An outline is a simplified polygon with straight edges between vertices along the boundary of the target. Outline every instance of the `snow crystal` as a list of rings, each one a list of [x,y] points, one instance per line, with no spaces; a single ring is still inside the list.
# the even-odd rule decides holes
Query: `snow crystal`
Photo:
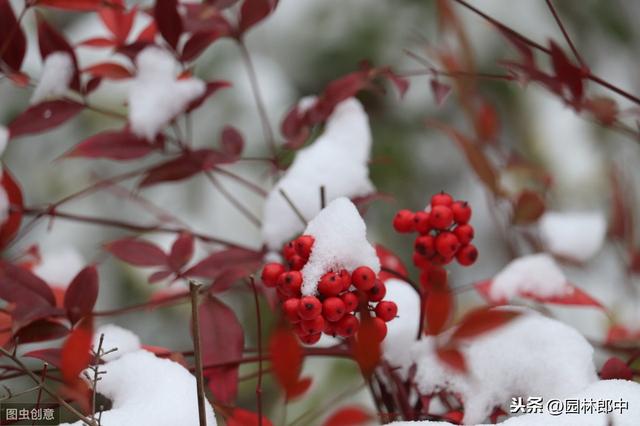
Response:
[[[428,394],[443,388],[461,395],[465,407],[465,423],[475,424],[485,419],[495,406],[507,404],[512,396],[554,398],[562,398],[582,390],[597,379],[593,358],[593,349],[581,334],[563,323],[543,316],[530,310],[510,307],[501,309],[518,309],[524,314],[509,324],[472,340],[462,349],[468,364],[469,371],[468,375],[459,374],[441,363],[435,353],[435,338],[425,337],[411,348],[412,357],[417,367],[415,380],[421,394]]]
[[[320,188],[324,185],[327,202],[339,197],[351,197],[363,196],[374,191],[374,187],[368,176],[368,162],[371,145],[371,135],[368,118],[361,104],[354,97],[339,103],[328,120],[324,131],[313,144],[303,149],[299,150],[293,163],[269,194],[264,205],[262,235],[265,242],[271,250],[279,250],[283,244],[303,230],[304,225],[279,190],[283,190],[306,219],[313,218],[320,210]],[[306,99],[302,106],[306,106]]]
[[[74,68],[73,61],[69,53],[59,51],[49,54],[45,59],[41,76],[30,100],[31,104],[35,104],[52,97],[59,97],[65,94],[73,76],[74,72]]]
[[[134,333],[126,329],[113,324],[107,324],[99,327],[94,331],[93,346],[94,351],[98,348],[101,335],[104,335],[102,349],[107,352],[113,349],[118,349],[115,351],[107,354],[102,357],[103,360],[108,362],[119,358],[129,353],[139,350],[142,346],[139,337]]]
[[[569,213],[549,212],[544,214],[539,222],[541,237],[546,247],[555,254],[580,261],[586,261],[597,253],[603,244],[607,227],[607,222],[602,212],[575,212]]]
[[[308,225],[304,233],[313,236],[315,240],[308,262],[301,271],[303,276],[302,295],[316,295],[317,284],[323,274],[331,270],[337,271],[341,269],[346,269],[350,272],[360,266],[368,266],[378,274],[380,267],[379,260],[374,249],[366,238],[366,226],[356,207],[349,199],[342,197],[333,201],[314,218]]]
[[[614,410],[610,415],[597,413],[597,409],[592,413],[583,413],[577,414],[567,413],[559,415],[550,415],[547,410],[541,414],[527,414],[507,419],[496,426],[573,426],[577,425],[586,426],[604,426],[611,424],[618,426],[635,426],[640,424],[640,405],[634,402],[640,401],[640,384],[632,381],[620,380],[605,380],[595,382],[577,394],[572,395],[567,399],[582,401],[613,401],[612,405],[623,400],[622,406],[627,407],[624,403],[628,401],[628,409]],[[447,422],[423,421],[407,422],[392,422],[388,426],[415,426],[454,425]]]
[[[100,368],[106,372],[98,383],[97,392],[112,400],[112,409],[104,412],[101,419],[101,426],[145,425],[164,426],[195,426],[199,425],[196,383],[195,377],[181,365],[168,359],[159,358],[146,350],[137,350],[105,364]],[[207,401],[206,406],[207,426],[216,426],[216,421],[212,407]],[[79,421],[72,426],[79,426],[83,423]]]
[[[4,153],[10,137],[9,131],[5,126],[1,125],[0,126],[0,157]]]
[[[32,272],[48,283],[57,287],[66,288],[77,274],[85,265],[85,261],[77,249],[71,246],[58,247],[54,250],[48,250],[42,253],[40,262],[35,265]]]
[[[525,256],[515,259],[494,277],[490,290],[490,298],[497,300],[510,299],[517,295],[525,293],[543,298],[560,295],[570,290],[565,275],[550,255],[544,253]]]
[[[155,47],[147,47],[136,58],[137,74],[131,85],[128,99],[129,107],[129,118],[132,129],[137,135],[153,140],[160,131],[177,115],[183,111],[194,100],[203,94],[205,90],[205,85],[200,79],[190,78],[176,80],[177,63],[170,53]]]
[[[410,284],[398,279],[393,278],[386,281],[386,290],[385,300],[391,301],[395,302],[398,308],[398,315],[394,320],[387,323],[387,335],[383,342],[383,352],[386,359],[394,366],[399,366],[406,370],[410,363],[408,348],[415,342],[416,342],[420,320],[420,301],[418,293]],[[401,376],[404,376],[405,371],[400,371]]]

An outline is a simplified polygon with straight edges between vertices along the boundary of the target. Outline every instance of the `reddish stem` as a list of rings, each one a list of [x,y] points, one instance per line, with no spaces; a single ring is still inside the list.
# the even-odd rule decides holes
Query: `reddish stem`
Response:
[[[249,279],[251,287],[253,291],[254,300],[256,312],[258,356],[259,357],[258,364],[258,378],[256,388],[256,392],[258,415],[258,426],[262,426],[263,422],[262,417],[262,386],[263,368],[262,345],[262,326],[261,315],[257,290],[253,276],[252,275]]]
[[[556,22],[561,30],[566,41],[570,47],[574,55],[583,68],[587,69],[586,65],[581,56],[578,52],[571,39],[555,8],[550,0],[546,0],[546,3],[554,18]]]

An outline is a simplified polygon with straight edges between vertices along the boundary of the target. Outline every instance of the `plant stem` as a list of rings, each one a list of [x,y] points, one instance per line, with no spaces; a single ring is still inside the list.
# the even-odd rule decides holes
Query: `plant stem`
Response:
[[[200,345],[200,331],[198,309],[198,298],[200,286],[202,285],[190,280],[189,284],[191,300],[192,316],[192,333],[194,346],[195,366],[195,372],[197,387],[197,392],[199,419],[199,426],[206,426],[205,395],[204,391],[202,357]]]
[[[561,31],[566,41],[569,45],[574,55],[582,67],[586,69],[586,65],[581,56],[578,52],[570,37],[557,12],[551,1],[552,0],[546,0],[546,3],[553,16]]]
[[[284,190],[280,187],[279,192],[281,195],[289,205],[294,213],[302,223],[302,224],[306,226],[307,225],[307,221],[304,216]]]
[[[258,426],[263,426],[262,407],[262,384],[263,368],[262,345],[262,326],[261,315],[257,290],[253,276],[249,277],[249,279],[253,292],[256,312],[257,330],[258,359],[258,378],[256,386],[256,392],[258,415]]]

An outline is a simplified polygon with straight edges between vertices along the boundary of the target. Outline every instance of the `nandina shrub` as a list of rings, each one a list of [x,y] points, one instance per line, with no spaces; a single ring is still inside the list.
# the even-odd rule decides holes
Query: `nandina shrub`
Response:
[[[635,141],[638,97],[591,70],[551,0],[544,3],[564,37],[541,45],[462,0],[436,0],[439,43],[394,47],[420,66],[415,70],[350,57],[348,73],[328,65],[331,78],[316,82],[312,94],[277,112],[272,106],[248,40],[284,7],[276,0],[219,0],[200,3],[158,0],[148,5],[129,5],[121,0],[41,0],[11,3],[0,0],[0,84],[17,88],[29,104],[10,114],[0,129],[0,147],[12,150],[3,165],[0,186],[0,278],[2,363],[0,378],[10,391],[5,400],[24,398],[37,410],[48,401],[61,407],[64,419],[82,424],[227,425],[309,424],[350,425],[412,420],[462,423],[497,422],[509,414],[528,412],[517,398],[604,398],[612,401],[610,411],[585,413],[584,425],[608,414],[623,424],[638,424],[638,408],[622,404],[640,393],[637,386],[640,330],[623,317],[631,298],[616,312],[616,300],[565,276],[566,270],[590,270],[599,251],[614,250],[632,292],[637,292],[638,252],[634,234],[635,212],[631,171],[610,163],[609,222],[600,213],[561,213],[554,174],[506,138],[521,138],[509,123],[519,117],[489,94],[491,84],[546,91],[574,113]],[[384,101],[400,109],[407,93],[420,95],[428,91],[438,106],[458,111],[466,123],[421,111],[409,126],[443,133],[459,151],[476,190],[458,194],[460,184],[428,189],[399,159],[370,155],[381,152],[376,123],[393,114],[379,107]],[[97,118],[101,130],[80,139],[52,163],[19,167],[22,150],[12,147],[60,136],[55,131],[73,122],[88,126]],[[141,319],[184,303],[191,308],[167,326],[192,346],[156,346],[157,336],[138,335],[109,323],[119,316],[135,312]],[[457,15],[462,8],[485,21],[514,53],[496,61],[489,71],[479,68],[467,30]],[[95,173],[61,196],[44,199],[27,177],[33,171],[36,188],[50,185],[40,172],[80,161]],[[231,44],[247,75],[249,100],[229,80],[207,77],[207,53]],[[595,311],[607,318],[606,333],[590,341],[555,318],[556,306]],[[113,299],[114,269],[145,278],[152,290],[108,309],[95,306]],[[55,230],[63,220],[75,226],[63,240],[100,249],[89,263],[75,250],[47,249],[40,222]],[[357,380],[358,389],[325,379],[329,372],[304,367],[312,359],[346,360]],[[193,182],[204,182],[218,197],[210,204],[203,193],[206,221],[196,220],[185,200],[198,188]],[[73,42],[60,22],[87,16],[101,32]],[[255,135],[249,124],[219,112],[234,102],[250,110],[262,133]],[[402,185],[418,195],[378,192],[385,174],[402,176]],[[112,200],[93,210],[79,203],[88,195]],[[44,65],[39,76],[28,64],[27,52],[37,52]],[[504,250],[500,271],[480,266]],[[206,144],[197,136],[212,120],[221,120],[218,132],[206,131]],[[593,363],[593,346],[608,358],[598,370]],[[363,388],[367,403],[343,401]],[[116,105],[97,94],[101,91],[122,95]],[[100,59],[87,65],[85,50],[92,49]],[[100,228],[100,235],[86,233],[82,225]],[[300,412],[287,420],[287,405]],[[468,285],[458,283],[460,276],[474,277]],[[412,146],[409,157],[420,157],[419,148]],[[243,227],[255,227],[248,242]],[[499,237],[500,249],[486,243]],[[428,78],[429,86],[413,81]]]

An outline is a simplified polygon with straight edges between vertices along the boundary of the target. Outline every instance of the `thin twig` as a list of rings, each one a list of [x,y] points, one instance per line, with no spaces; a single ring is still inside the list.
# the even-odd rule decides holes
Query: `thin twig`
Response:
[[[326,205],[326,192],[325,187],[323,184],[320,188],[320,201],[321,209],[324,209]]]
[[[229,191],[215,178],[211,172],[207,172],[206,175],[207,178],[212,184],[229,202],[253,224],[258,228],[261,228],[261,223],[260,219],[256,216],[245,206]]]
[[[546,3],[553,16],[561,31],[565,39],[579,63],[580,63],[582,67],[586,68],[586,65],[581,56],[577,50],[570,37],[557,12],[551,1],[552,0],[546,0]]]
[[[306,226],[307,225],[307,221],[301,212],[286,193],[281,187],[279,190],[279,192],[281,195],[289,205],[298,218],[302,223],[302,224]]]
[[[200,343],[200,331],[198,311],[198,296],[201,285],[191,280],[189,283],[192,311],[192,331],[194,347],[195,365],[195,373],[197,385],[197,391],[199,418],[199,426],[206,426],[205,396],[204,389],[202,358]]]
[[[263,422],[262,411],[263,411],[262,402],[262,384],[263,368],[262,345],[262,325],[258,294],[254,278],[250,275],[249,279],[253,292],[256,312],[258,356],[259,356],[258,367],[258,378],[256,386],[256,393],[258,416],[258,426],[262,426]]]

